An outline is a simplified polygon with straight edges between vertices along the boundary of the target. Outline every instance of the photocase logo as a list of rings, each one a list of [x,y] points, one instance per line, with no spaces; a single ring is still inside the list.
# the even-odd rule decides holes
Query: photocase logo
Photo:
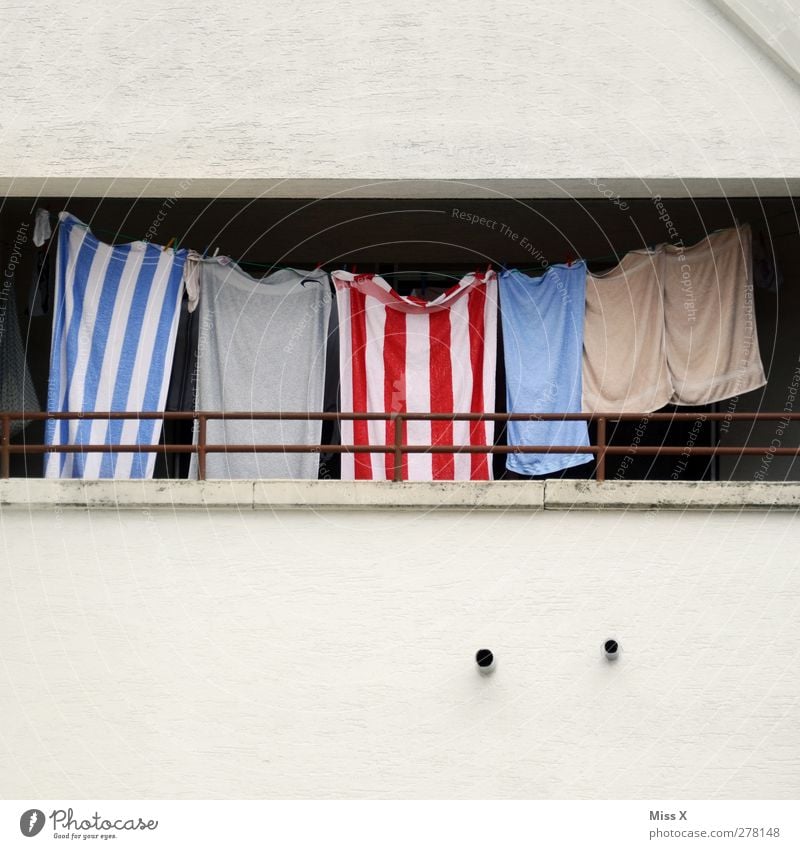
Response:
[[[117,836],[107,832],[153,831],[157,829],[159,824],[158,820],[152,819],[145,820],[141,817],[108,819],[96,811],[92,814],[78,819],[72,807],[64,809],[55,809],[47,816],[39,809],[34,808],[26,811],[20,816],[20,830],[23,835],[33,837],[41,832],[47,819],[52,820],[52,826],[55,837],[72,838],[82,837],[83,839],[101,837],[105,839]]]
[[[23,835],[30,837],[37,836],[44,826],[45,822],[45,815],[41,810],[33,808],[24,812],[20,818],[20,829]]]

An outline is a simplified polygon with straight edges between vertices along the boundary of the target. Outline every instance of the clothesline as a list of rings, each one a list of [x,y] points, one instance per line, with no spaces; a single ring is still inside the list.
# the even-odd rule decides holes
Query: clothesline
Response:
[[[588,265],[609,264],[618,264],[627,251],[621,254],[613,253],[600,256],[567,259],[556,263],[545,262],[533,267],[516,269],[526,274],[543,273],[553,265],[582,260]],[[437,277],[447,280],[459,280],[463,275],[463,271],[399,270],[398,271],[378,272],[379,276],[386,278],[413,274]],[[285,270],[295,270],[297,265],[285,265],[281,263],[239,259],[235,263],[241,266],[273,272]],[[132,243],[144,240],[120,231],[91,226],[92,231],[110,237],[115,240],[122,239]],[[334,268],[325,269],[324,264],[320,264],[318,268],[328,271],[347,269],[351,266],[356,267],[354,263],[337,263]],[[178,251],[181,240],[174,236],[167,245]],[[505,263],[493,263],[500,271],[510,269]],[[57,224],[58,216],[54,213],[49,213],[51,220]],[[203,257],[207,256],[210,246],[203,253]],[[652,250],[655,246],[650,244],[647,249]],[[713,230],[708,236],[721,230]],[[375,263],[364,263],[365,267]],[[329,267],[335,264],[329,263]]]
[[[380,276],[387,277],[405,274],[418,274],[423,273],[427,276],[436,276],[456,279],[462,277],[464,272],[449,272],[405,270],[403,271],[381,272]],[[285,265],[274,263],[241,259],[236,261],[238,265],[275,271],[296,269],[296,265]],[[143,241],[139,238],[119,231],[90,225],[92,232],[110,237],[115,240],[120,239],[131,242]],[[602,256],[583,259],[586,263],[619,262],[621,258],[616,253]],[[546,263],[530,268],[518,269],[525,273],[543,271],[551,265],[560,263]],[[180,242],[176,237],[173,247],[178,250]],[[57,215],[50,213],[51,217],[57,221]],[[505,269],[507,266],[495,263]],[[340,265],[353,265],[344,263]]]
[[[376,272],[377,275],[385,278],[404,274],[413,275],[437,276],[441,277],[459,279],[464,276],[464,270],[449,272],[413,269],[385,272]],[[588,264],[599,263],[608,261],[619,262],[621,258],[616,253],[602,256],[582,259]],[[534,267],[516,269],[525,273],[542,271],[554,264],[567,264],[568,259],[557,263],[540,264]],[[239,265],[248,265],[256,267],[282,269],[284,266],[245,261],[238,262]],[[506,270],[512,267],[501,263],[490,263],[490,265],[497,265],[499,269]],[[582,261],[573,259],[572,262]],[[287,266],[284,268],[295,268]],[[371,263],[364,263],[365,266]]]

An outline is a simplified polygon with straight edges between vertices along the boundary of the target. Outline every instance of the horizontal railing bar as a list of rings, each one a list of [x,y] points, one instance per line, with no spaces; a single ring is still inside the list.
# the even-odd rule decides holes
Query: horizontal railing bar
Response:
[[[436,413],[404,413],[401,417],[407,421],[567,421],[584,421],[591,422],[602,419],[609,421],[640,421],[644,419],[655,421],[751,421],[755,420],[774,421],[786,420],[793,421],[800,421],[800,413],[771,412],[767,413],[739,413],[735,414],[719,413],[568,413],[557,413],[456,413],[452,414]],[[386,415],[386,420],[391,421],[391,415]]]
[[[624,446],[606,446],[604,450],[608,454],[620,455],[633,454],[641,454],[646,456],[694,454],[703,455],[726,454],[737,455],[759,455],[767,452],[783,456],[800,455],[800,445],[796,448],[775,448],[767,446],[758,447],[704,446],[675,446],[637,445],[636,447]],[[597,454],[600,449],[596,446],[443,446],[403,445],[400,449],[405,453],[465,453],[469,454],[560,453],[588,453]]]
[[[130,412],[108,411],[70,412],[28,412],[10,411],[0,413],[0,418],[7,418],[12,421],[73,420],[157,420],[178,421],[195,420],[202,416],[209,420],[286,421],[299,420],[328,421],[392,421],[399,417],[407,421],[583,421],[591,422],[603,418],[609,421],[706,421],[744,422],[749,421],[800,421],[800,413],[776,412],[704,413],[454,413],[402,413],[292,412],[200,411]]]
[[[763,446],[734,447],[730,446],[691,446],[620,445],[604,447],[605,453],[616,455],[637,454],[645,456],[696,454],[701,455],[759,455],[767,453],[782,456],[800,455],[800,448]],[[84,453],[198,453],[198,445],[40,445],[13,444],[8,446],[9,452],[15,454]],[[209,453],[394,453],[396,446],[384,445],[269,445],[207,444],[204,449]],[[401,445],[402,453],[464,454],[599,453],[599,446],[507,446]]]
[[[200,411],[194,412],[182,411],[146,412],[105,411],[87,411],[85,412],[26,412],[22,413],[12,412],[0,414],[14,420],[28,420],[32,421],[47,420],[165,420],[187,421],[196,420],[202,416],[209,420],[247,420],[262,421],[285,420],[311,420],[328,421],[347,420],[392,421],[395,414],[377,413],[298,412],[255,412],[237,411],[233,412],[211,411]]]
[[[662,447],[650,445],[648,446],[637,446],[635,450],[630,446],[607,446],[605,450],[607,454],[622,455],[637,453],[642,453],[646,456],[680,456],[686,454],[690,454],[702,456],[727,455],[738,456],[757,456],[767,453],[782,456],[800,456],[800,447],[775,448],[770,446],[749,446],[745,447],[723,446],[666,446]]]
[[[30,453],[37,454],[52,453],[199,453],[199,445],[128,444],[46,445],[17,444],[9,446],[10,453]],[[393,446],[380,445],[372,446],[310,445],[287,444],[257,445],[244,444],[238,445],[208,444],[204,447],[207,453],[339,453],[347,452],[358,453],[386,453],[394,450]]]

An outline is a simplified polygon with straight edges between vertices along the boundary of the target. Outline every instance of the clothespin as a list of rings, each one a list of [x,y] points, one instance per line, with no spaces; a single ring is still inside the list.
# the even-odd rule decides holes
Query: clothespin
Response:
[[[322,262],[318,262],[316,265],[314,270],[317,271],[321,268],[323,264]]]
[[[173,236],[165,246],[164,245],[163,251],[165,252],[171,248],[177,239]]]
[[[219,253],[219,246],[217,246],[214,251],[213,255],[211,256],[216,257]]]
[[[572,267],[573,261],[573,257],[570,255],[568,255],[566,261],[567,267]]]

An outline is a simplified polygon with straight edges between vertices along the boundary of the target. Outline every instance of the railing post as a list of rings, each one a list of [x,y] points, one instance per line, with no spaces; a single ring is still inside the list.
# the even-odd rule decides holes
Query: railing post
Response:
[[[6,479],[10,477],[10,448],[11,426],[10,416],[7,414],[2,414],[2,428],[0,434],[0,478]]]
[[[198,454],[198,480],[205,480],[206,476],[206,450],[207,428],[207,421],[205,416],[200,412],[198,426],[198,444],[197,448]]]
[[[402,413],[396,413],[392,416],[394,423],[394,465],[393,482],[401,482],[403,478],[402,473],[403,456],[402,451],[404,423],[404,418]]]
[[[597,444],[598,448],[596,472],[596,481],[600,483],[605,481],[606,440],[606,417],[599,417],[597,420]]]

